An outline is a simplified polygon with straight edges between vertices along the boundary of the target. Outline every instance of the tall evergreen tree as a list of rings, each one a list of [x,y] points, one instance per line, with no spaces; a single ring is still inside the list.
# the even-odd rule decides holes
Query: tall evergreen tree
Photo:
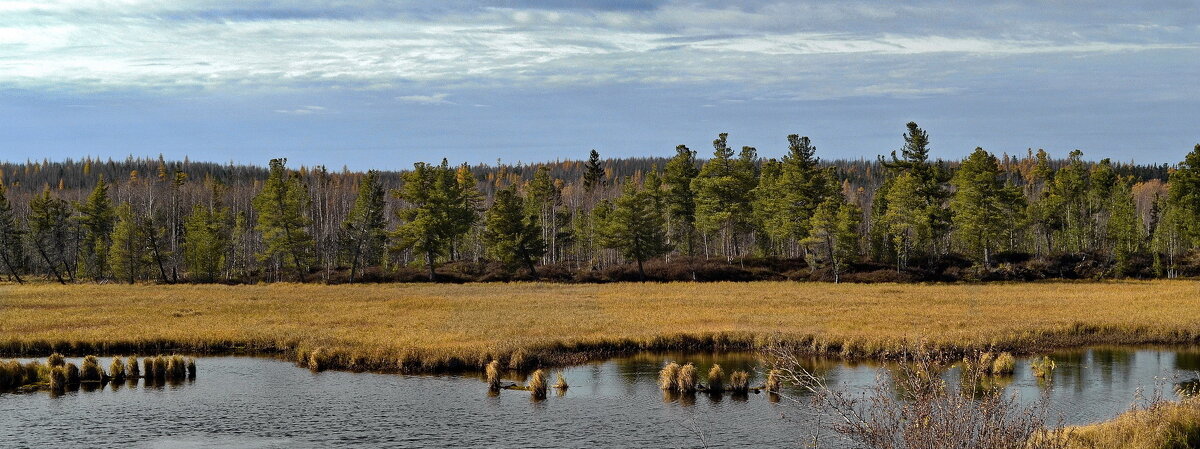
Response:
[[[79,220],[82,233],[82,239],[79,247],[81,255],[79,260],[81,274],[99,281],[105,276],[108,260],[107,253],[111,244],[111,235],[115,218],[115,210],[109,198],[108,186],[102,175],[85,202],[77,206],[80,216]]]
[[[60,283],[65,284],[68,279],[74,280],[73,275],[69,269],[68,252],[69,239],[72,232],[70,223],[71,207],[65,200],[52,196],[48,186],[42,193],[33,197],[30,202],[29,237],[33,248],[44,263],[46,268]]]
[[[696,165],[696,152],[683,145],[677,145],[676,150],[676,155],[669,160],[665,167],[664,179],[665,189],[664,198],[670,230],[669,237],[674,243],[675,247],[685,251],[688,256],[694,256],[696,227],[696,212],[695,195],[692,189],[692,180],[698,176],[699,170]]]
[[[891,243],[896,253],[897,271],[906,267],[916,245],[928,239],[931,231],[928,216],[920,213],[925,209],[926,204],[919,194],[922,180],[914,173],[904,173],[894,179],[893,183],[887,193],[886,199],[888,206],[887,210],[882,219],[888,233],[891,237]]]
[[[752,217],[752,191],[757,184],[756,151],[751,147],[744,147],[738,158],[734,158],[734,150],[727,145],[727,133],[721,133],[713,143],[715,156],[704,164],[698,175],[692,182],[692,188],[695,193],[697,227],[705,233],[719,233],[723,254],[729,260],[741,251],[737,241],[739,233],[746,231]]]
[[[183,258],[191,280],[202,280],[206,282],[214,282],[226,269],[229,240],[228,211],[224,209],[214,209],[197,203],[184,223]]]
[[[443,160],[442,165],[434,166],[423,163],[416,163],[413,170],[405,174],[403,188],[393,193],[408,205],[395,212],[402,223],[394,232],[397,250],[411,249],[424,257],[430,281],[436,281],[435,263],[438,258],[447,252],[452,241],[468,231],[477,218],[476,206],[471,200],[472,196],[456,178],[454,171],[449,168],[447,161]]]
[[[294,270],[299,280],[303,281],[309,266],[309,254],[314,241],[307,230],[310,220],[305,211],[311,201],[305,188],[298,177],[291,173],[286,167],[286,159],[271,159],[270,164],[270,172],[262,190],[252,201],[257,215],[256,230],[261,233],[265,248],[259,255],[260,260],[274,260]]]
[[[644,261],[663,255],[667,250],[664,222],[662,214],[656,208],[654,196],[646,188],[639,188],[632,182],[626,182],[623,193],[615,202],[612,210],[604,220],[601,233],[603,246],[618,250],[623,256],[636,262],[640,279],[645,280]]]
[[[1130,179],[1118,179],[1113,180],[1114,184],[1109,190],[1111,195],[1106,199],[1108,204],[1106,207],[1110,212],[1106,225],[1106,244],[1110,249],[1114,263],[1114,275],[1119,277],[1129,275],[1131,258],[1140,252],[1141,248],[1143,227],[1139,218],[1134,201]]]
[[[1197,144],[1169,177],[1169,202],[1179,216],[1185,220],[1184,236],[1188,242],[1189,246],[1200,246],[1200,144]]]
[[[108,254],[108,263],[115,279],[133,284],[142,276],[148,260],[146,228],[128,203],[124,203],[116,208],[117,219],[112,235],[111,244]]]
[[[537,277],[535,262],[545,252],[545,245],[540,227],[534,215],[527,213],[524,201],[519,195],[514,186],[497,191],[492,207],[485,213],[485,229],[483,237],[490,254],[498,260],[510,266],[522,266],[528,269],[532,276]]]
[[[599,153],[594,149],[590,151],[589,158],[584,168],[583,183],[585,191],[590,192],[596,188],[604,186],[605,171]]]
[[[23,237],[25,232],[20,226],[15,215],[10,201],[7,196],[7,189],[0,179],[0,261],[10,277],[19,283],[25,283],[20,276],[25,258],[23,247]]]
[[[1011,226],[1009,219],[1015,206],[1015,198],[1020,194],[1006,186],[996,157],[981,148],[976,148],[972,154],[965,159],[951,182],[956,189],[950,202],[953,218],[955,232],[967,252],[977,256],[983,267],[990,267],[991,256],[1002,243],[1007,228]]]
[[[377,265],[384,253],[387,237],[385,209],[385,191],[378,179],[378,171],[370,170],[360,182],[355,203],[341,226],[345,249],[350,260],[351,268],[348,280],[353,283],[361,267]]]
[[[936,257],[940,255],[944,248],[940,241],[948,234],[950,223],[950,213],[944,204],[949,194],[945,185],[950,178],[949,174],[940,163],[936,164],[929,161],[929,137],[927,132],[919,127],[914,121],[906,124],[908,132],[903,135],[904,141],[900,156],[892,151],[891,162],[884,164],[895,172],[913,175],[913,193],[918,201],[905,205],[914,208],[906,210],[897,209],[888,211],[890,215],[913,214],[922,222],[917,228],[923,232],[911,237],[910,248],[904,252],[909,253],[914,247],[926,255]],[[898,207],[889,202],[888,208]],[[897,193],[897,195],[907,195],[907,193]]]

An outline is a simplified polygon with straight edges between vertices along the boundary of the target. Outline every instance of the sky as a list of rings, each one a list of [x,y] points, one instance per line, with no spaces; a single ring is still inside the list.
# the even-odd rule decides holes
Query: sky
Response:
[[[528,2],[325,0],[298,2],[255,0],[0,0],[0,160],[149,157],[263,164],[272,157],[287,157],[290,165],[399,169],[420,161],[516,163],[585,158],[591,148],[606,157],[669,156],[683,143],[707,157],[716,134],[728,131],[731,146],[753,145],[766,158],[784,154],[787,134],[810,135],[823,159],[874,157],[900,148],[905,122],[916,121],[930,133],[933,157],[958,160],[979,146],[995,153],[1021,154],[1042,147],[1057,157],[1080,148],[1087,158],[1154,163],[1177,162],[1200,141],[1200,2],[1189,0],[1088,0],[963,2],[959,1],[721,1],[541,0]]]

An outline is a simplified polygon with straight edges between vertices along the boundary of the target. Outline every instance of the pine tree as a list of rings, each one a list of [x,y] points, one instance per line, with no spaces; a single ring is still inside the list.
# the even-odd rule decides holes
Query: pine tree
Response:
[[[311,201],[305,188],[298,177],[292,174],[286,167],[286,159],[271,159],[270,164],[270,172],[262,190],[253,200],[253,205],[257,215],[256,230],[261,233],[265,248],[258,256],[260,260],[274,260],[291,267],[297,273],[297,279],[303,281],[309,265],[309,253],[314,241],[307,230],[310,220],[305,211]]]
[[[117,218],[112,235],[110,248],[108,252],[108,264],[115,279],[132,284],[143,275],[148,258],[147,249],[147,237],[145,233],[145,228],[140,222],[140,218],[134,214],[131,206],[126,202],[117,207],[116,214]]]
[[[533,218],[539,230],[541,240],[553,248],[555,239],[558,232],[557,226],[557,207],[561,199],[561,193],[551,176],[549,167],[544,165],[537,169],[532,179],[526,187],[526,198],[523,202],[527,215]],[[548,255],[553,256],[553,251]]]
[[[1054,175],[1054,180],[1044,204],[1048,211],[1055,216],[1050,222],[1058,224],[1059,232],[1060,249],[1069,252],[1077,252],[1086,250],[1090,239],[1088,233],[1091,228],[1087,194],[1088,172],[1082,160],[1082,151],[1074,150],[1069,154],[1068,165],[1056,171]]]
[[[1183,233],[1190,246],[1200,245],[1200,144],[1197,144],[1175,171],[1170,175],[1169,182],[1170,189],[1168,198],[1173,209],[1186,224]]]
[[[891,243],[896,253],[897,271],[906,267],[915,246],[927,238],[930,232],[929,223],[926,216],[921,213],[927,205],[918,193],[921,185],[920,179],[914,173],[905,173],[895,178],[886,198],[888,208],[882,219],[888,233],[891,237]]]
[[[183,259],[192,280],[202,280],[206,282],[214,282],[226,269],[229,234],[227,227],[228,211],[224,209],[211,209],[203,205],[197,204],[184,223]]]
[[[11,203],[7,196],[7,189],[0,178],[0,261],[11,278],[22,284],[23,280],[20,276],[24,263],[23,237],[25,233],[21,228],[13,211]]]
[[[387,238],[385,208],[385,192],[378,180],[378,171],[370,170],[360,182],[354,205],[341,225],[344,247],[350,260],[351,268],[348,280],[353,283],[361,267],[378,265],[385,249]]]
[[[982,266],[986,268],[990,266],[991,256],[1000,245],[1007,229],[1011,225],[1009,221],[1013,192],[1007,188],[1002,178],[996,157],[980,148],[976,148],[974,152],[963,161],[952,181],[956,190],[950,202],[950,207],[953,212],[953,219],[955,234],[969,253],[977,255]]]
[[[654,197],[646,188],[639,188],[632,182],[626,182],[622,195],[616,200],[610,213],[603,217],[601,236],[602,246],[618,250],[623,256],[636,262],[640,279],[645,280],[644,261],[663,255],[668,250],[662,213],[656,208]]]
[[[107,253],[111,244],[111,235],[115,218],[115,212],[108,194],[108,185],[101,176],[85,203],[77,205],[80,216],[79,220],[83,234],[79,249],[81,253],[79,260],[82,275],[98,280],[102,279],[105,275],[108,259]]]
[[[695,159],[696,153],[683,145],[677,145],[676,150],[676,155],[669,160],[665,167],[664,182],[666,189],[664,196],[665,205],[670,226],[669,238],[673,241],[676,248],[686,252],[689,257],[694,255],[696,227],[696,211],[695,196],[691,186],[692,182],[699,174]]]
[[[67,202],[52,195],[50,189],[46,188],[42,193],[33,197],[30,202],[29,237],[33,248],[44,263],[47,269],[60,283],[65,284],[67,279],[74,280],[67,257],[69,238],[72,233],[70,222],[71,208]]]
[[[485,213],[485,229],[483,237],[489,253],[498,260],[510,266],[522,266],[528,269],[532,276],[537,277],[535,262],[545,251],[545,245],[540,228],[535,217],[527,212],[523,201],[513,185],[497,192],[492,207]]]
[[[819,160],[815,155],[816,148],[808,137],[801,137],[793,133],[787,137],[789,144],[788,152],[781,162],[781,171],[779,183],[781,195],[781,206],[779,218],[788,224],[786,235],[798,241],[807,237],[810,231],[810,219],[816,209],[832,192],[830,186],[833,179],[831,175],[819,168]]]
[[[908,132],[903,135],[904,141],[899,158],[893,150],[890,162],[884,164],[894,172],[909,174],[914,176],[910,187],[916,189],[912,192],[918,201],[912,204],[913,208],[909,210],[888,210],[893,215],[908,213],[916,214],[921,222],[917,228],[923,232],[917,235],[911,236],[914,240],[909,244],[925,255],[938,257],[943,249],[938,240],[949,234],[950,218],[950,211],[943,206],[949,194],[945,185],[950,178],[948,173],[940,163],[935,165],[929,161],[929,134],[914,122],[906,124]],[[910,248],[904,252],[909,253],[914,248]]]
[[[393,232],[397,243],[395,248],[401,250],[410,249],[424,256],[430,281],[437,281],[434,266],[436,259],[447,252],[452,241],[469,230],[477,218],[477,210],[473,200],[474,196],[456,179],[455,172],[449,168],[447,161],[443,160],[442,165],[434,166],[423,163],[416,163],[413,170],[405,174],[403,188],[393,193],[409,205],[397,210],[396,215],[403,223]]]
[[[1115,184],[1110,190],[1111,196],[1106,200],[1109,204],[1106,208],[1112,211],[1107,221],[1107,228],[1105,234],[1107,238],[1107,245],[1111,250],[1114,263],[1114,275],[1118,277],[1128,275],[1131,257],[1140,252],[1142,239],[1142,225],[1138,216],[1131,188],[1130,179],[1115,179]]]
[[[727,133],[721,133],[713,143],[714,149],[714,157],[705,163],[697,176],[692,182],[692,188],[695,193],[697,227],[705,233],[719,232],[722,244],[722,252],[729,260],[740,252],[737,238],[740,233],[746,231],[753,215],[752,204],[752,191],[757,184],[756,155],[755,149],[751,147],[744,147],[738,158],[734,159],[734,152],[727,144]]]

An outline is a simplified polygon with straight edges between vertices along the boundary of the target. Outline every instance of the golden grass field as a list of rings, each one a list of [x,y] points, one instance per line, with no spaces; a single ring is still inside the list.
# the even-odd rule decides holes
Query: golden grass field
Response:
[[[637,349],[748,350],[776,338],[800,344],[815,351],[858,357],[878,356],[921,340],[936,349],[961,350],[986,347],[1023,352],[1052,347],[1094,344],[1190,343],[1200,341],[1200,284],[1192,281],[1141,281],[1137,282],[987,284],[978,285],[848,284],[773,282],[738,283],[596,284],[554,284],[542,283],[321,285],[317,284],[223,285],[0,285],[0,352],[9,355],[45,355],[52,352],[114,354],[184,351],[203,353],[239,352],[297,354],[312,367],[417,371],[480,369],[493,358],[514,369],[561,364]]]

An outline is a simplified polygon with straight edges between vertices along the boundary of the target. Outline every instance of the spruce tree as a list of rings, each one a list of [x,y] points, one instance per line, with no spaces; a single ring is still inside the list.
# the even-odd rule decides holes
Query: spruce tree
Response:
[[[458,181],[454,171],[449,168],[447,161],[443,160],[442,164],[437,166],[421,163],[414,164],[414,169],[404,175],[404,185],[393,194],[408,204],[397,210],[396,215],[403,222],[393,233],[398,250],[411,249],[424,257],[430,281],[436,281],[435,263],[438,258],[447,252],[453,240],[467,232],[477,219],[477,206],[474,202],[475,197],[465,184]]]
[[[313,242],[312,238],[307,229],[310,221],[306,211],[311,201],[305,188],[298,177],[291,173],[286,167],[286,159],[271,159],[270,164],[270,171],[262,191],[252,199],[257,217],[256,230],[261,233],[265,248],[258,256],[261,261],[274,260],[295,271],[298,280],[303,281],[309,265],[309,255]]]
[[[985,268],[990,266],[991,256],[1001,244],[1006,230],[1012,224],[1006,220],[1010,215],[1013,192],[1005,186],[996,157],[981,148],[977,148],[962,163],[952,181],[956,191],[950,201],[950,207],[953,212],[954,233],[968,253],[976,255],[980,264]]]
[[[116,213],[117,218],[112,235],[110,248],[108,252],[108,264],[115,279],[133,284],[142,276],[148,259],[147,250],[147,237],[145,233],[145,228],[140,222],[140,218],[132,211],[132,207],[127,202],[117,206]]]
[[[0,179],[0,261],[10,277],[19,283],[23,284],[24,280],[20,276],[24,263],[23,237],[25,232],[20,226],[15,215],[10,201],[7,196],[7,189]]]
[[[696,166],[696,152],[683,145],[677,145],[676,150],[676,155],[669,160],[665,166],[664,181],[665,189],[664,198],[670,229],[669,237],[674,243],[675,248],[685,251],[688,256],[694,256],[696,227],[696,211],[695,196],[691,186],[692,180],[698,176],[699,170]]]
[[[229,246],[228,211],[224,209],[213,209],[197,203],[184,223],[183,259],[190,277],[193,281],[201,280],[207,282],[214,282],[226,269],[228,245]]]
[[[77,206],[80,216],[79,221],[81,226],[82,236],[79,248],[81,254],[79,260],[81,275],[100,281],[105,275],[108,261],[107,253],[111,244],[111,235],[115,218],[115,212],[108,194],[108,186],[102,175],[85,202]]]
[[[921,182],[917,175],[910,173],[905,173],[895,178],[887,193],[886,199],[888,206],[887,211],[882,218],[884,223],[891,238],[891,243],[896,255],[897,271],[906,267],[913,252],[915,246],[929,238],[930,231],[929,222],[926,215],[920,213],[925,210],[926,204],[919,193]]]
[[[387,238],[385,208],[385,191],[378,179],[378,171],[370,170],[360,182],[354,205],[341,225],[344,247],[351,266],[349,281],[353,283],[361,268],[377,265],[385,250]]]
[[[589,158],[584,168],[583,181],[584,190],[589,193],[598,187],[603,187],[604,183],[605,171],[598,152],[594,149],[590,151]]]
[[[704,164],[698,175],[692,182],[692,188],[695,192],[697,227],[705,233],[719,232],[722,245],[722,254],[731,259],[739,252],[738,235],[746,230],[753,216],[752,205],[752,191],[757,182],[756,153],[753,147],[744,147],[738,158],[734,158],[734,152],[727,144],[727,133],[721,133],[713,143],[715,156]]]
[[[1170,189],[1168,198],[1171,206],[1186,224],[1184,227],[1183,232],[1189,246],[1200,246],[1200,144],[1197,144],[1194,148],[1171,174],[1169,180]]]
[[[1110,212],[1106,225],[1107,246],[1111,249],[1114,265],[1114,275],[1118,277],[1129,275],[1131,258],[1140,252],[1142,239],[1142,224],[1137,212],[1131,188],[1131,180],[1118,178],[1110,190],[1111,196],[1105,200],[1108,204],[1107,208]]]
[[[926,256],[939,257],[943,249],[939,242],[943,237],[949,234],[950,211],[943,205],[949,194],[945,185],[951,177],[941,164],[935,164],[929,161],[930,140],[927,132],[919,127],[914,121],[906,124],[908,132],[903,135],[904,142],[899,156],[893,151],[891,155],[891,162],[884,164],[895,173],[910,174],[913,178],[910,183],[917,201],[908,205],[913,208],[907,210],[899,209],[887,211],[890,215],[913,214],[922,222],[917,227],[924,232],[910,237],[914,239],[905,253],[909,253],[916,249]],[[889,202],[888,208],[896,207]],[[895,186],[889,186],[893,191]],[[897,240],[893,234],[893,241]]]
[[[60,283],[65,284],[68,279],[74,280],[67,257],[69,241],[72,231],[70,222],[71,208],[67,202],[52,195],[48,186],[42,193],[33,197],[30,202],[29,235],[31,245],[44,264],[46,268]]]
[[[496,259],[511,267],[520,266],[527,268],[532,276],[537,277],[535,262],[545,251],[545,245],[537,218],[527,212],[523,199],[517,192],[514,185],[497,192],[492,207],[488,209],[485,215],[485,229],[483,236],[488,252]]]

